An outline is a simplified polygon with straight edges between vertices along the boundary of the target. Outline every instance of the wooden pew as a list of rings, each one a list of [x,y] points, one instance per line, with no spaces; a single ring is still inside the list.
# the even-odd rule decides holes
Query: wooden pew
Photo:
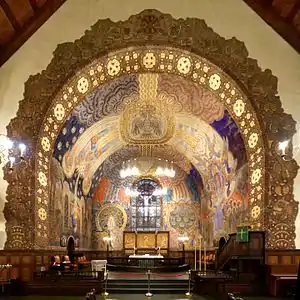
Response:
[[[288,285],[296,284],[297,280],[297,273],[298,266],[295,264],[291,265],[275,265],[269,266],[268,275],[268,284],[269,292],[271,295],[276,297],[279,296],[284,287]]]

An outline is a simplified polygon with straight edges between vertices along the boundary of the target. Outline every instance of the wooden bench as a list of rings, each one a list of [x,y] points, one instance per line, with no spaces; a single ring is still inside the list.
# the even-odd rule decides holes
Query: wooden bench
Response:
[[[268,283],[269,293],[273,296],[279,296],[280,292],[285,287],[288,285],[296,285],[297,281],[297,271],[298,267],[295,263],[295,265],[275,265],[269,266],[268,279]]]

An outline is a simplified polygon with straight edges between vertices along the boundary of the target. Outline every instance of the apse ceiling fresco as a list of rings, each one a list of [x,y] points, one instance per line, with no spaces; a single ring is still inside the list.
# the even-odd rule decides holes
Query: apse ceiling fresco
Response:
[[[127,185],[132,183],[132,178],[121,180],[119,173],[123,162],[134,158],[145,175],[151,175],[151,171],[155,166],[163,161],[173,162],[176,173],[175,184],[177,179],[179,183],[189,172],[198,173],[197,177],[204,181],[208,179],[208,173],[209,165],[215,160],[219,162],[227,160],[229,170],[233,173],[246,163],[246,152],[242,137],[236,124],[222,104],[207,90],[176,75],[150,73],[123,76],[103,85],[78,105],[69,116],[62,127],[55,143],[53,156],[62,166],[71,190],[77,189],[77,196],[91,197],[96,186],[103,175],[107,176],[113,183],[121,185]]]

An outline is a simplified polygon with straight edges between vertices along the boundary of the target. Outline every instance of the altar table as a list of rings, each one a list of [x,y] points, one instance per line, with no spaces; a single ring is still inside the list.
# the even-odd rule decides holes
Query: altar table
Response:
[[[153,268],[154,266],[154,261],[156,260],[163,261],[163,258],[165,258],[161,255],[153,255],[145,254],[143,255],[130,255],[129,257],[129,261],[132,260],[137,260],[138,262],[139,267],[147,269],[148,268]]]
[[[107,260],[92,260],[91,262],[92,272],[94,277],[97,277],[98,276],[98,272],[104,270],[105,274],[106,272],[106,270]]]

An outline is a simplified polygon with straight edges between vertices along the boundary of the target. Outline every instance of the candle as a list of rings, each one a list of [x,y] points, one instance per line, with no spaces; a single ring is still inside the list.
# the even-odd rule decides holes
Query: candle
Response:
[[[194,268],[196,272],[197,266],[197,261],[196,263],[197,253],[197,248],[196,250],[197,245],[196,238],[194,240],[194,245],[195,243],[194,248]]]

